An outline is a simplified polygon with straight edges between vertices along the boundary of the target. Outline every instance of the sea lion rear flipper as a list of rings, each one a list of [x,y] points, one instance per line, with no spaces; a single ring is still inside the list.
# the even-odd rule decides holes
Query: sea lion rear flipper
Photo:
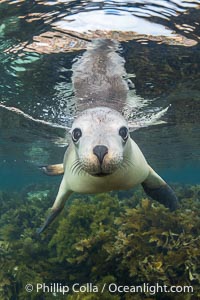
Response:
[[[146,180],[142,183],[144,190],[148,196],[164,205],[170,209],[172,211],[173,211],[178,208],[178,200],[174,192],[170,186],[150,167],[150,171],[148,176]]]
[[[57,164],[53,165],[41,166],[40,169],[47,175],[51,176],[60,175],[64,174],[64,169],[63,164]]]

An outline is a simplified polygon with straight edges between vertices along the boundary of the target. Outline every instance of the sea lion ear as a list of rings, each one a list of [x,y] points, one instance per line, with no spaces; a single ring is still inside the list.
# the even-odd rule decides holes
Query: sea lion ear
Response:
[[[56,164],[54,165],[50,165],[42,166],[38,167],[47,175],[52,176],[60,175],[64,174],[64,169],[63,164]]]
[[[179,204],[178,198],[176,197],[175,193],[172,189],[155,171],[150,167],[150,171],[148,176],[144,182],[142,183],[145,193],[153,199],[159,202],[164,205],[172,211],[176,210],[178,208]]]

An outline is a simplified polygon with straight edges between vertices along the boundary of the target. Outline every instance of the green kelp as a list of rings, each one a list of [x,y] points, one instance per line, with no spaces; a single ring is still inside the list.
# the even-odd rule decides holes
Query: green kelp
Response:
[[[33,186],[20,193],[0,193],[1,214],[0,227],[0,299],[4,300],[47,299],[115,299],[130,299],[139,300],[143,299],[176,300],[184,299],[189,300],[195,300],[200,299],[200,206],[199,198],[200,194],[200,186],[177,186],[176,190],[181,201],[180,209],[172,213],[163,206],[144,197],[141,190],[134,192],[133,196],[123,197],[117,194],[106,194],[85,196],[75,195],[71,198],[61,216],[51,225],[46,233],[38,237],[35,232],[43,220],[43,213],[51,205],[55,192],[55,188]],[[158,293],[153,295],[148,292],[144,293],[111,293],[106,289],[102,295],[100,291],[105,282],[107,287],[111,283],[131,286],[144,284],[155,285],[192,285],[194,292],[182,294],[174,293]],[[67,294],[37,291],[36,284],[44,282],[47,286],[56,283],[72,286],[76,281],[83,286],[90,282],[99,287],[99,292],[80,292],[72,293],[71,289]],[[25,287],[29,282],[34,288],[31,293],[26,292]]]

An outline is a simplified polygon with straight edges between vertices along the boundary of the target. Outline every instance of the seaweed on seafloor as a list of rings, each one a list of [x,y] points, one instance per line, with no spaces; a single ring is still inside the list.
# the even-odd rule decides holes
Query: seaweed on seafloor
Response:
[[[37,283],[45,282],[46,285],[56,282],[70,285],[77,281],[82,285],[91,282],[100,288],[104,283],[108,284],[114,282],[118,285],[141,285],[146,282],[150,285],[168,285],[182,286],[189,285],[193,287],[193,293],[158,293],[153,295],[149,292],[132,294],[128,293],[109,293],[107,289],[103,294],[94,292],[82,292],[63,295],[58,293],[53,297],[60,299],[133,299],[138,300],[142,299],[177,300],[183,299],[190,300],[200,299],[200,206],[199,198],[200,191],[200,186],[177,186],[176,190],[181,202],[181,208],[172,213],[163,206],[144,197],[140,190],[131,197],[118,199],[117,194],[105,194],[86,196],[75,195],[66,207],[61,215],[39,239],[34,232],[44,219],[44,212],[52,201],[52,188],[47,187],[40,191],[38,187],[21,194],[7,193],[0,193],[1,214],[0,225],[0,300],[31,299],[52,299],[52,293],[45,293],[34,289],[32,293],[27,293],[24,288],[27,283],[31,283],[35,287]]]
[[[4,300],[27,299],[27,295],[31,299],[43,299],[43,295],[33,291],[30,296],[25,290],[26,283],[34,283],[43,281],[46,275],[48,275],[49,263],[46,257],[47,253],[45,248],[48,243],[45,239],[39,241],[35,233],[35,229],[41,224],[43,218],[42,213],[42,208],[49,204],[42,201],[50,200],[48,193],[42,191],[40,196],[35,191],[35,196],[28,192],[25,194],[0,192],[1,215],[0,222],[0,299]],[[45,299],[52,299],[49,295],[49,298],[45,296]]]

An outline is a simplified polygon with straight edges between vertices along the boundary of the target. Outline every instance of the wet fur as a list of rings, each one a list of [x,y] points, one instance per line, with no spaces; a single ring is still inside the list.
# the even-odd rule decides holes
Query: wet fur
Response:
[[[119,50],[119,44],[115,41],[104,39],[93,41],[81,58],[73,66],[73,74],[72,81],[78,105],[78,109],[81,111],[87,108],[93,108],[99,106],[107,106],[121,112],[126,101],[129,87],[127,81],[122,77],[126,75],[126,72],[124,66],[125,60],[115,51]]]

